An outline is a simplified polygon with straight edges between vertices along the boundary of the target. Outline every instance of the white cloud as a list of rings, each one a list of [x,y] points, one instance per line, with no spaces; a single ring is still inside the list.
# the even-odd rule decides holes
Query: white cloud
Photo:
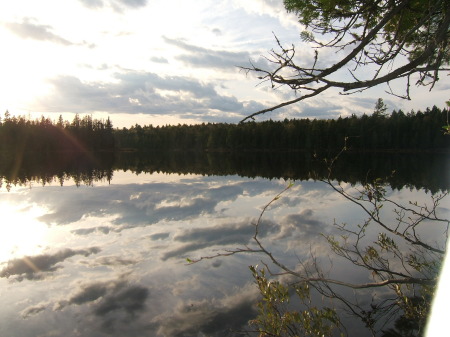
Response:
[[[172,39],[165,37],[164,38],[165,43],[166,42],[190,53],[179,55],[176,58],[189,66],[196,67],[213,68],[224,69],[230,71],[236,71],[238,66],[242,66],[247,63],[250,58],[250,54],[248,52],[244,51],[233,52],[224,50],[217,50],[209,49],[192,45],[178,39]]]

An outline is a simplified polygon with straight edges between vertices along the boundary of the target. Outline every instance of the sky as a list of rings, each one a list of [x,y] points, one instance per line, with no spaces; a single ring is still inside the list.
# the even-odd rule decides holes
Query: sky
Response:
[[[275,34],[286,47],[295,44],[299,61],[312,59],[313,51],[310,45],[301,42],[299,35],[303,28],[294,15],[286,13],[281,0],[174,0],[170,1],[156,0],[17,0],[0,3],[0,40],[3,48],[0,57],[0,117],[7,109],[11,114],[37,118],[43,115],[56,121],[60,114],[70,121],[76,113],[102,119],[110,117],[115,127],[129,127],[135,124],[146,125],[187,124],[215,122],[235,123],[252,113],[295,97],[293,92],[279,88],[273,90],[268,83],[263,83],[253,74],[247,74],[239,68],[252,64],[267,68],[269,51],[276,46]],[[353,96],[340,95],[339,91],[325,92],[319,96],[264,115],[257,119],[312,118],[333,118],[372,113],[377,99],[382,97],[389,110],[423,110],[434,105],[443,108],[449,97],[450,82],[444,73],[433,90],[411,88],[411,101],[402,100],[385,93],[386,87],[381,86]],[[319,57],[325,64],[334,64],[340,55],[333,52],[321,51]],[[401,89],[402,83],[393,83],[394,89]],[[342,73],[343,79],[349,75]]]

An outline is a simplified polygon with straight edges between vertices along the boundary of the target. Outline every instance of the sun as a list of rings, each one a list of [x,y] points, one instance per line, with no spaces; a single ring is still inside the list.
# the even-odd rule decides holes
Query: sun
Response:
[[[47,225],[37,220],[37,217],[43,213],[43,209],[35,205],[28,206],[20,205],[14,205],[7,202],[0,201],[0,214],[1,218],[0,227],[0,265],[14,258],[39,254],[45,247],[49,230]]]

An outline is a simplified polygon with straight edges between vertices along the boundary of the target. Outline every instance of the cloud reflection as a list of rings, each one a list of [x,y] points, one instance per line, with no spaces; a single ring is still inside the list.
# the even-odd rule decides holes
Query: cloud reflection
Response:
[[[235,289],[234,293],[219,299],[215,298],[205,299],[196,301],[182,302],[177,306],[171,314],[166,313],[158,316],[154,320],[159,327],[158,332],[159,335],[170,337],[195,336],[201,335],[214,336],[225,336],[234,335],[237,331],[241,331],[247,324],[249,319],[253,318],[256,314],[255,304],[258,297],[257,289],[251,284],[248,284],[240,289]]]
[[[15,280],[22,281],[24,278],[30,280],[41,280],[47,276],[45,273],[53,272],[63,267],[59,263],[67,259],[76,255],[81,255],[86,257],[92,254],[96,254],[100,252],[100,249],[96,247],[91,247],[93,248],[76,250],[70,249],[64,249],[52,254],[44,254],[33,256],[26,256],[8,261],[7,266],[0,271],[0,277],[4,277],[8,278],[12,276],[16,276]]]
[[[47,309],[47,308],[49,304],[48,302],[44,302],[46,303],[41,303],[37,305],[29,307],[24,310],[20,313],[22,317],[22,318],[26,319],[39,313]]]
[[[145,311],[146,307],[146,301],[150,293],[147,288],[137,284],[133,284],[129,282],[122,277],[118,278],[120,279],[115,280],[82,284],[76,292],[67,300],[60,301],[54,308],[57,311],[62,310],[68,306],[75,305],[90,305],[91,312],[101,320],[101,326],[104,331],[113,332],[116,326],[126,323],[127,324],[136,319],[139,314]]]
[[[293,233],[297,231],[304,241],[309,241],[313,239],[317,239],[320,235],[329,231],[329,225],[317,219],[318,218],[314,215],[314,211],[310,209],[304,209],[299,213],[286,215],[285,217],[281,219],[282,229],[279,235],[274,239],[284,239],[292,237]]]
[[[87,187],[57,186],[36,187],[18,195],[8,194],[12,199],[29,204],[38,203],[50,211],[40,219],[66,239],[66,247],[99,247],[83,249],[71,249],[31,258],[38,263],[41,271],[37,273],[29,266],[12,261],[1,273],[2,277],[14,275],[20,278],[38,279],[38,274],[58,276],[42,282],[21,283],[32,291],[26,306],[19,309],[20,319],[27,318],[26,332],[57,318],[65,322],[57,325],[58,335],[72,336],[75,329],[82,336],[139,336],[146,335],[172,337],[207,335],[212,336],[232,336],[230,329],[241,331],[254,316],[258,293],[246,266],[258,263],[261,256],[241,255],[235,259],[217,259],[191,266],[185,266],[183,257],[194,258],[213,254],[222,250],[251,246],[255,228],[254,224],[261,210],[285,185],[284,181],[230,177],[185,177],[176,181],[154,181],[146,175],[146,181],[142,183]],[[284,258],[286,251],[300,253],[286,263],[298,263],[297,257],[309,254],[309,244],[319,245],[320,234],[329,230],[323,216],[311,199],[310,187],[300,183],[275,203],[265,215],[260,227],[260,237],[273,253]],[[77,266],[64,263],[64,274],[53,272],[62,267],[61,262],[73,255],[96,254],[102,253],[77,262]],[[322,202],[328,200],[327,191],[318,191],[315,185]],[[50,286],[57,290],[47,297],[37,294],[47,294],[46,288]]]
[[[44,191],[36,189],[30,191],[31,203],[38,199],[41,204],[48,204],[49,213],[42,216],[38,219],[48,224],[56,224],[60,225],[75,223],[85,217],[114,217],[110,224],[88,228],[75,229],[73,233],[79,235],[88,235],[95,232],[107,234],[112,231],[117,232],[127,228],[131,228],[155,224],[161,221],[184,221],[208,214],[217,214],[216,206],[220,203],[234,201],[244,193],[255,194],[254,187],[249,188],[246,183],[242,182],[227,186],[212,187],[207,182],[199,184],[196,180],[192,182],[176,183],[162,183],[134,184],[91,188],[79,187],[69,187],[61,189],[50,186]],[[264,190],[263,185],[259,189]]]
[[[204,228],[198,228],[188,229],[177,234],[173,237],[173,242],[182,244],[163,253],[161,257],[163,261],[174,257],[186,257],[186,253],[193,253],[205,248],[210,248],[216,246],[233,246],[230,248],[235,248],[238,246],[243,246],[249,244],[252,240],[255,231],[255,227],[252,223],[252,219],[248,219],[239,223],[226,223],[212,227]],[[263,221],[260,226],[259,237],[265,237],[270,232],[278,232],[279,228],[275,223],[268,221]]]

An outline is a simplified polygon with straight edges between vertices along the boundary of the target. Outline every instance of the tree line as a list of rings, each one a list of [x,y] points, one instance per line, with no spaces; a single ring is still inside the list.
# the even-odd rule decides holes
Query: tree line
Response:
[[[377,106],[372,115],[353,116],[334,119],[299,119],[276,121],[249,122],[236,124],[218,123],[206,123],[194,125],[175,125],[157,126],[137,124],[129,128],[115,129],[109,117],[105,120],[94,119],[89,114],[81,118],[77,113],[72,122],[62,120],[61,115],[56,123],[42,115],[41,119],[32,120],[21,116],[15,117],[6,112],[0,120],[0,151],[9,151],[14,153],[33,152],[47,153],[66,151],[78,152],[108,150],[167,151],[165,150],[238,152],[243,151],[289,151],[293,150],[314,151],[336,151],[345,147],[355,151],[426,151],[449,150],[450,140],[445,134],[443,126],[447,124],[448,109],[441,109],[435,106],[422,111],[406,113],[394,110],[390,115],[386,114],[383,105]]]
[[[449,149],[450,139],[444,135],[443,127],[447,122],[448,110],[435,107],[422,111],[405,113],[400,110],[387,115],[383,109],[376,109],[372,115],[353,116],[335,119],[299,119],[279,121],[269,121],[228,124],[223,123],[191,125],[141,126],[137,124],[129,128],[118,129],[114,131],[116,145],[123,149],[152,150],[189,150],[234,151],[266,150],[271,151],[297,150],[314,151],[339,150],[346,146],[355,151],[404,150],[412,151],[437,150]]]

